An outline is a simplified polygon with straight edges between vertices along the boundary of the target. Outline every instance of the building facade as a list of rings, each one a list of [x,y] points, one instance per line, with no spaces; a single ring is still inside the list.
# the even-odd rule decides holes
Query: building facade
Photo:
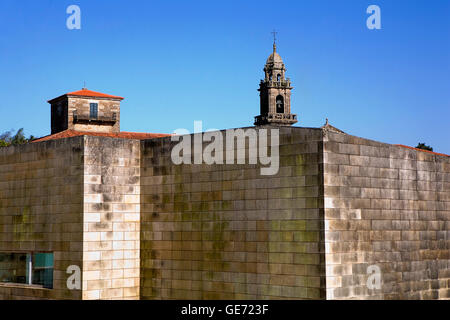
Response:
[[[279,130],[279,169],[275,175],[261,175],[260,164],[175,164],[170,157],[176,143],[171,136],[160,134],[140,134],[120,131],[120,97],[105,95],[86,89],[51,100],[53,134],[26,145],[0,148],[0,299],[351,299],[450,299],[450,156],[387,144],[348,135],[328,124],[320,128],[291,127],[297,120],[290,107],[290,80],[285,78],[285,67],[275,48],[265,66],[265,78],[260,86],[261,114],[256,119],[256,126],[241,130]]]

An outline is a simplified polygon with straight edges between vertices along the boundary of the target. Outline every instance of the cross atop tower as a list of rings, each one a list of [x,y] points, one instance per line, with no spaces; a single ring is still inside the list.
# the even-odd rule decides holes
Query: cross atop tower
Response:
[[[273,34],[274,40],[274,45],[276,42],[276,36],[278,33],[275,29],[270,33]]]
[[[274,41],[273,44],[273,49],[275,53],[276,50],[276,42],[277,38],[276,37],[278,33],[275,29],[270,33],[273,34]]]

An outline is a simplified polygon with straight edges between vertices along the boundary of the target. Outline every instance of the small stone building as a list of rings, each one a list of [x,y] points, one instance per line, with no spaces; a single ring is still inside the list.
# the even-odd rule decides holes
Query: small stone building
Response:
[[[163,134],[120,132],[120,103],[123,98],[83,89],[51,100],[52,134],[27,145],[0,148],[0,299],[356,299],[450,299],[450,156],[402,146],[386,144],[349,135],[327,124],[320,128],[291,127],[299,119],[291,112],[290,97],[292,86],[285,74],[285,66],[274,45],[274,49],[265,66],[265,79],[260,83],[261,113],[255,119],[255,130],[279,129],[279,169],[275,175],[261,175],[258,164],[174,164],[170,155],[175,143],[171,136]]]

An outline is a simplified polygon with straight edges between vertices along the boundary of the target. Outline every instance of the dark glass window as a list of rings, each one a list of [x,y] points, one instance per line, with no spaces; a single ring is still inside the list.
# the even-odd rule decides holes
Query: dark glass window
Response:
[[[90,118],[93,119],[97,119],[98,117],[98,104],[96,103],[90,103]]]
[[[278,97],[277,95],[276,102],[276,112],[279,113],[284,113],[284,101],[283,96],[279,95]]]
[[[9,283],[33,285],[39,285],[48,288],[53,288],[53,253],[10,253],[0,252],[0,282],[5,283]]]
[[[11,283],[28,284],[28,276],[27,253],[0,253],[0,282]]]
[[[36,253],[33,257],[33,267],[32,284],[41,285],[46,288],[53,288],[53,253]]]

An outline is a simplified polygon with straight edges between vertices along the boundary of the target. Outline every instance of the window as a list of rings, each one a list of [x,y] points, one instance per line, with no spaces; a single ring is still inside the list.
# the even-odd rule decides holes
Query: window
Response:
[[[93,119],[97,119],[98,117],[98,104],[96,103],[90,103],[90,118]]]
[[[279,113],[284,113],[284,101],[283,96],[279,95],[278,97],[277,95],[276,102],[276,112]]]
[[[37,253],[33,255],[32,274],[32,284],[40,285],[46,288],[53,288],[53,253]]]
[[[57,114],[59,118],[62,114],[62,106],[59,104],[57,107]]]
[[[0,282],[25,284],[28,283],[28,274],[29,276],[27,260],[28,261],[28,253],[0,253]]]
[[[0,253],[0,282],[5,283],[10,283],[32,285],[38,285],[47,288],[53,288],[53,253],[4,253]]]
[[[277,76],[277,82],[280,82],[281,78],[281,76],[279,73]]]

